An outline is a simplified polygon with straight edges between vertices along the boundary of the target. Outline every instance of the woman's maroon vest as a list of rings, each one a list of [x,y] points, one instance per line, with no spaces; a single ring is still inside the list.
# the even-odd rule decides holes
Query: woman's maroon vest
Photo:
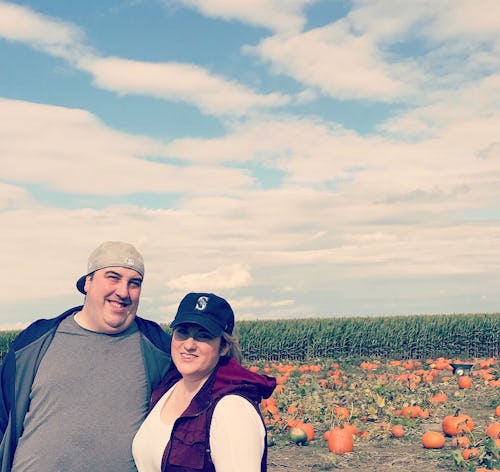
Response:
[[[194,398],[184,413],[175,422],[170,440],[167,445],[163,455],[162,466],[162,472],[216,472],[211,459],[209,435],[212,416],[218,401],[226,395],[239,395],[251,402],[262,420],[259,404],[263,398],[268,398],[272,393],[276,384],[275,378],[250,372],[232,359],[221,358],[218,366]],[[173,386],[180,378],[179,372],[173,367],[169,372],[159,388],[153,393],[151,408],[167,390]],[[266,436],[261,464],[261,472],[267,472],[267,436]]]

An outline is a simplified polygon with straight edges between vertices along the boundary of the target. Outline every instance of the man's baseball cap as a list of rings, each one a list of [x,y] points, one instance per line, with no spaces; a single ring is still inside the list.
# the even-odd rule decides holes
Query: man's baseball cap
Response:
[[[212,293],[189,293],[181,301],[174,320],[170,325],[171,329],[183,323],[191,323],[199,325],[206,329],[212,336],[217,337],[221,336],[224,331],[231,335],[234,327],[234,314],[232,308],[226,300]]]
[[[109,267],[122,267],[132,269],[136,271],[144,278],[144,263],[142,255],[138,252],[134,246],[128,243],[117,241],[108,241],[103,243],[90,254],[88,261],[86,274],[79,278],[76,284],[77,288],[81,293],[86,294],[84,287],[85,285],[86,277],[97,270]]]

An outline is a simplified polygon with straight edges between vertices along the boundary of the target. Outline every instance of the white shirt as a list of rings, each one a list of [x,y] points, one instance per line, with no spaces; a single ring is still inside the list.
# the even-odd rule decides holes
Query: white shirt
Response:
[[[265,430],[260,417],[251,403],[239,395],[227,395],[218,402],[214,411],[210,428],[210,441],[211,457],[217,472],[260,472],[261,461],[264,450]],[[172,392],[173,386],[160,399],[142,424],[133,441],[132,450],[138,472],[160,472],[162,459],[165,448],[172,432],[173,424],[167,424],[162,421],[160,414],[164,404]]]

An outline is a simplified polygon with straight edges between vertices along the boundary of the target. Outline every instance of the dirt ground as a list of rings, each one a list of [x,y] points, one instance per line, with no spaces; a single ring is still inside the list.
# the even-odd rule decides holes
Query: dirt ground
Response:
[[[347,472],[366,470],[389,472],[427,472],[458,471],[453,465],[451,440],[449,437],[444,448],[440,450],[430,450],[423,448],[420,442],[420,433],[399,439],[386,439],[382,441],[366,440],[356,440],[353,452],[339,456],[329,452],[321,436],[305,446],[282,443],[268,448],[268,472],[312,472],[341,470]],[[453,408],[458,404],[462,410],[472,417],[476,425],[475,432],[484,432],[486,425],[499,419],[494,417],[494,406],[500,402],[500,388],[475,389],[457,393],[457,388],[451,386],[443,390],[452,398]],[[441,417],[424,420],[421,426],[422,431],[431,430],[441,431]],[[443,414],[453,414],[455,411],[449,411]],[[445,408],[452,409],[451,405]]]
[[[382,447],[367,443],[360,443],[355,445],[355,450],[351,453],[340,456],[333,455],[324,448],[309,446],[300,446],[292,445],[278,448],[270,447],[268,461],[268,472],[312,472],[338,470],[349,472],[369,469],[374,471],[395,472],[439,472],[456,470],[451,467],[452,461],[439,459],[435,452],[428,451],[419,446],[413,446],[408,443],[401,443]]]

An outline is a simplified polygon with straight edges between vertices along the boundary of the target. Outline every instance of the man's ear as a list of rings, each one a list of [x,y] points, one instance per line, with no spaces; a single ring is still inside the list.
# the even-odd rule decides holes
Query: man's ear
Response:
[[[90,273],[92,274],[87,275],[85,279],[84,290],[86,294],[88,291],[88,286],[90,282],[93,278],[94,277],[94,273]]]

